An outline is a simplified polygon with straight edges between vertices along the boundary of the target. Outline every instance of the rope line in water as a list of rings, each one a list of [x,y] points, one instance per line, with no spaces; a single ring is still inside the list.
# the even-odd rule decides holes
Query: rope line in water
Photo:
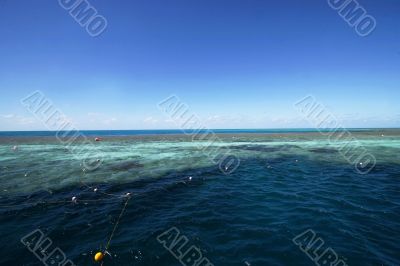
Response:
[[[25,206],[32,206],[42,204],[71,204],[71,201],[66,201],[66,200],[64,201],[41,201],[24,203],[12,205],[0,205],[0,208],[9,208]],[[116,200],[113,198],[105,198],[101,199],[97,199],[89,200],[91,199],[83,200],[84,199],[80,200],[78,198],[78,202],[85,203],[96,202],[107,201]],[[122,197],[124,196],[119,196]]]
[[[108,193],[100,191],[97,191],[98,193],[109,196],[117,197],[121,197],[121,195]],[[92,186],[87,185],[84,181],[80,181],[80,183],[90,189],[97,188]]]
[[[129,202],[129,201],[131,198],[129,195],[123,207],[116,223],[114,226],[113,230],[108,241],[106,246],[106,250],[108,249],[112,239],[118,226],[123,215]]]
[[[0,208],[5,208],[3,209],[9,208],[27,206],[32,206],[42,204],[68,204],[72,202],[70,201],[65,200],[57,201],[40,201],[40,200],[36,202],[28,202],[12,205],[0,205]],[[79,199],[79,202],[84,203],[98,202],[112,200],[115,198],[121,198],[125,196],[123,195],[119,194],[112,194],[103,192],[99,190],[96,193],[102,194],[108,196],[108,198],[96,199],[89,199],[83,200],[85,199]],[[90,189],[96,188],[97,187],[90,186],[85,183],[82,181],[80,181],[81,184]]]
[[[124,213],[129,202],[131,198],[131,196],[129,195],[123,207],[115,224],[111,234],[109,238],[105,248],[105,252],[103,253],[107,253],[107,251],[111,243],[112,239],[114,236],[117,228]],[[103,266],[104,262],[105,261],[102,261],[101,266]]]

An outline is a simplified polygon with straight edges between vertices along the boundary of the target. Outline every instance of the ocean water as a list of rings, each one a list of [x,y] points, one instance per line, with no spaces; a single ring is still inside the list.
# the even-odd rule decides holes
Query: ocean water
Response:
[[[68,148],[56,138],[54,132],[0,132],[0,234],[1,238],[0,265],[44,265],[40,259],[21,242],[21,238],[39,228],[53,243],[44,253],[49,253],[58,246],[75,265],[101,265],[92,259],[96,251],[103,250],[112,236],[103,265],[183,265],[156,237],[171,228],[176,228],[181,236],[185,236],[188,242],[175,252],[182,253],[193,245],[214,265],[318,265],[324,265],[322,260],[313,261],[292,239],[310,229],[324,242],[320,248],[312,247],[309,251],[315,252],[317,259],[329,246],[345,265],[400,265],[400,130],[394,129],[352,130],[353,141],[330,141],[327,136],[311,130],[217,130],[218,141],[193,137],[177,131],[84,131],[89,140],[78,139]],[[343,155],[341,148],[360,145],[376,158],[376,164],[368,174],[360,174]],[[240,159],[240,166],[229,175],[225,175],[205,150],[198,147],[221,148]],[[86,169],[79,155],[71,153],[71,147],[83,147],[101,153],[102,163],[95,171]],[[102,141],[94,141],[94,137],[101,137]]]

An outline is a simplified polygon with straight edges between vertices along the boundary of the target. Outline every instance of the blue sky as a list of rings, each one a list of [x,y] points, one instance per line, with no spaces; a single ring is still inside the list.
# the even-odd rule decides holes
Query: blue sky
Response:
[[[208,128],[273,128],[312,127],[292,105],[309,93],[326,105],[346,127],[400,127],[400,113],[400,4],[399,0],[359,0],[359,2],[377,21],[376,31],[366,37],[361,37],[323,0],[282,0],[278,1],[258,0],[184,0],[117,0],[92,0],[88,1],[108,20],[108,27],[100,36],[93,38],[54,0],[29,1],[17,0],[0,0],[0,130],[39,130],[47,128],[20,104],[20,99],[35,90],[40,90],[80,129],[135,129],[178,128],[157,107],[157,103],[172,94],[178,95],[189,107],[191,112],[198,115]]]

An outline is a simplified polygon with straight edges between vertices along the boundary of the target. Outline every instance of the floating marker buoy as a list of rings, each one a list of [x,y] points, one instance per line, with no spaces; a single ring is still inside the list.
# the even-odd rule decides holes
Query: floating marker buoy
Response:
[[[192,176],[190,176],[189,179],[190,182],[192,180]]]
[[[77,199],[74,195],[74,197],[71,198],[73,199],[71,199],[73,203],[77,203]]]
[[[95,141],[101,141],[102,139],[98,137],[97,138],[96,136]]]
[[[94,188],[94,192],[97,192],[99,190],[96,188]]]
[[[105,255],[101,252],[97,252],[94,257],[94,260],[97,262],[99,262],[103,260],[104,256]]]

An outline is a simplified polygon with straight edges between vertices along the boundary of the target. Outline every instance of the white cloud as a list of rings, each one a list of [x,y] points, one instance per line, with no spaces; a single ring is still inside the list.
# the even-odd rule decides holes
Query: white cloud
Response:
[[[112,118],[106,119],[103,121],[104,124],[109,125],[114,123],[117,122],[117,119],[113,117]]]
[[[101,125],[110,125],[116,122],[117,122],[118,119],[114,117],[102,113],[94,112],[90,112],[86,114],[88,118],[90,123]]]
[[[44,125],[39,121],[32,116],[25,116],[13,114],[4,114],[0,115],[0,130],[44,130],[46,129]]]
[[[36,122],[36,119],[33,117],[27,117],[19,115],[11,114],[3,114],[5,115],[0,115],[0,117],[4,119],[4,120],[8,120],[9,122],[13,122],[20,125],[27,125],[32,124]]]
[[[86,114],[90,117],[95,117],[100,116],[103,114],[94,112],[90,112]]]
[[[13,114],[3,114],[5,115],[1,115],[1,117],[8,119],[13,118],[16,116]]]
[[[144,123],[149,124],[154,124],[158,122],[159,121],[151,116],[150,117],[146,117],[143,121]]]

